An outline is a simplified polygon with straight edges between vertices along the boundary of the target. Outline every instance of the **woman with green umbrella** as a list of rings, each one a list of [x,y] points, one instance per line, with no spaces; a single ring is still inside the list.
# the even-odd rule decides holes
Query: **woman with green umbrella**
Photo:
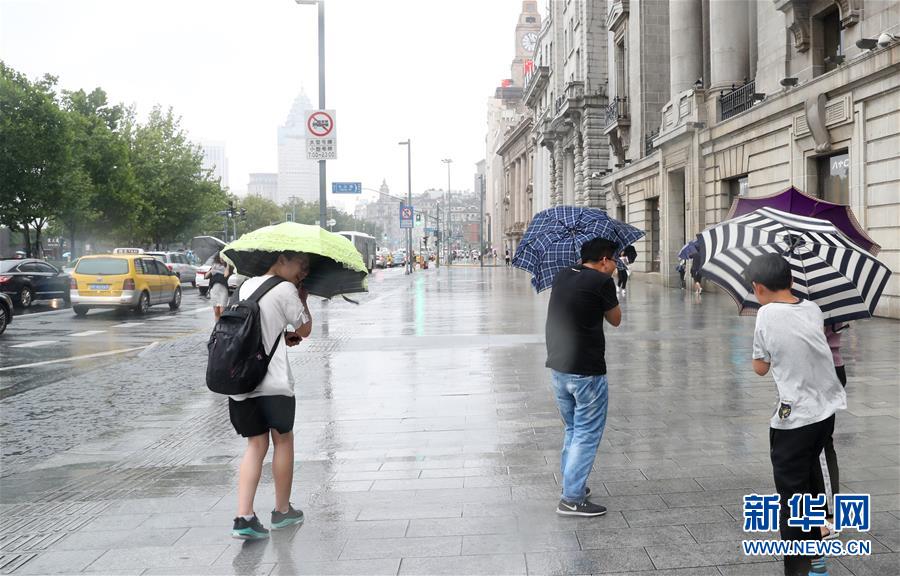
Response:
[[[229,396],[229,411],[232,424],[237,432],[249,440],[240,468],[238,491],[238,510],[231,536],[242,539],[267,538],[268,532],[256,515],[253,504],[270,438],[274,444],[273,471],[275,486],[275,507],[271,515],[271,528],[278,529],[303,522],[303,511],[292,508],[290,498],[293,476],[293,425],[295,413],[294,384],[287,357],[287,347],[297,345],[312,332],[312,320],[307,303],[308,294],[314,294],[329,298],[337,294],[365,291],[366,267],[350,240],[316,227],[290,223],[255,230],[225,247],[222,252],[240,274],[251,276],[239,289],[239,300],[249,299],[258,289],[263,294],[258,301],[263,345],[271,356],[266,375],[258,386],[249,393]],[[283,338],[286,346],[279,346]]]

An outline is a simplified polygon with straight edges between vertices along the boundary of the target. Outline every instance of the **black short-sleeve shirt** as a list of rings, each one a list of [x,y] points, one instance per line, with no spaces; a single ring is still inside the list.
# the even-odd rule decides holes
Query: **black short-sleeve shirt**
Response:
[[[549,303],[546,330],[547,361],[546,366],[560,372],[584,375],[606,375],[605,350],[605,341],[603,329],[604,313],[618,306],[614,282],[611,276],[590,268],[577,267],[562,269],[555,278]]]

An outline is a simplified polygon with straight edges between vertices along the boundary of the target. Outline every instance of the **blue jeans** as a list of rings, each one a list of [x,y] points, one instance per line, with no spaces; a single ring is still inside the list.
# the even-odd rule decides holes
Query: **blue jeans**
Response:
[[[565,426],[565,435],[561,458],[561,471],[563,487],[562,499],[571,502],[584,502],[586,482],[593,465],[606,423],[608,403],[608,385],[606,376],[579,375],[563,373],[551,370],[553,384],[559,411]]]

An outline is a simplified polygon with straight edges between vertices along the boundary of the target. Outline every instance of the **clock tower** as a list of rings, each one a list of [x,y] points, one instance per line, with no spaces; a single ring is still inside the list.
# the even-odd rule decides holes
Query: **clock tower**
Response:
[[[537,42],[537,37],[541,27],[541,18],[537,6],[537,0],[523,0],[522,8],[515,31],[515,57],[511,66],[511,76],[514,86],[523,87],[526,74],[526,69],[530,69],[533,65],[534,50]]]

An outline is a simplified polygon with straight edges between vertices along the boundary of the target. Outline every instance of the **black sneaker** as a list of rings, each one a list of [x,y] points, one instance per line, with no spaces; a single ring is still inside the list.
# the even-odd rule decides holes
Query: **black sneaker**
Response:
[[[287,512],[283,513],[273,509],[271,516],[271,525],[273,530],[284,528],[296,524],[301,524],[304,520],[304,513],[300,510],[294,509],[289,503],[289,508]]]
[[[560,500],[556,512],[561,515],[572,516],[593,517],[605,515],[607,510],[604,506],[598,505],[586,500],[582,503],[568,502],[565,500]]]
[[[231,534],[233,538],[248,540],[264,539],[269,537],[269,530],[263,527],[255,514],[252,519],[247,520],[240,516],[235,518],[233,528]]]

